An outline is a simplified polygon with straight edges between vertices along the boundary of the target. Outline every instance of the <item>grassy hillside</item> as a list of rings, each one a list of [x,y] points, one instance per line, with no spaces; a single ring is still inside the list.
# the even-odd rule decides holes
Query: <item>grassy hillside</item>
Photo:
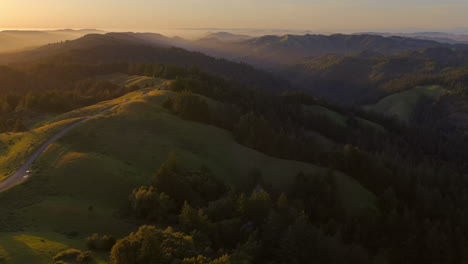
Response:
[[[159,85],[160,85],[165,82],[165,81],[159,78],[155,78],[151,77],[137,75],[133,76],[121,73],[116,73],[112,74],[104,75],[96,77],[96,79],[109,81],[117,85],[122,86],[130,87],[133,86],[137,86],[141,88],[147,87],[149,86],[153,87]]]
[[[425,97],[435,99],[447,91],[441,86],[434,85],[432,86],[426,86],[416,87],[412,89],[385,97],[376,104],[367,107],[369,110],[389,116],[392,116],[403,122],[409,122],[411,117],[414,112],[416,107],[419,100]]]
[[[25,183],[0,194],[0,231],[0,246],[0,258],[11,259],[10,263],[38,262],[45,263],[62,248],[73,247],[84,249],[84,238],[95,232],[111,234],[121,237],[137,227],[137,223],[116,217],[116,212],[125,202],[132,189],[143,184],[147,184],[170,151],[175,151],[187,167],[204,165],[212,169],[216,175],[232,185],[248,181],[248,171],[253,168],[261,169],[266,182],[271,184],[276,191],[289,187],[296,174],[301,171],[311,176],[326,173],[325,169],[309,164],[270,157],[236,143],[229,132],[212,126],[183,120],[167,111],[162,105],[167,96],[173,96],[172,92],[148,88],[111,101],[62,115],[63,120],[54,119],[35,130],[43,138],[47,137],[46,128],[55,126],[94,110],[101,109],[110,104],[122,103],[105,114],[90,120],[75,129],[48,148],[33,167],[33,176]],[[352,179],[341,173],[334,173],[341,203],[350,213],[373,207],[374,196]],[[17,145],[16,152],[30,152],[24,145]],[[8,163],[15,167],[17,163]],[[51,247],[42,247],[45,243]]]

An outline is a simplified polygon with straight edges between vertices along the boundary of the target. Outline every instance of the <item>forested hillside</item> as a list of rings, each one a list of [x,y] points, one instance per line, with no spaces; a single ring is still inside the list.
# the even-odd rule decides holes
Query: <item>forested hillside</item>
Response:
[[[206,72],[221,76],[261,88],[266,88],[278,91],[287,89],[288,82],[266,72],[257,69],[247,64],[234,62],[223,59],[217,59],[198,52],[193,52],[168,44],[170,39],[157,34],[108,33],[104,35],[91,34],[77,40],[45,46],[34,50],[10,54],[0,55],[0,63],[7,64],[13,67],[28,68],[32,65],[37,69],[43,65],[51,67],[55,65],[71,64],[75,65],[86,64],[115,63],[119,62],[132,63],[153,63],[173,65],[188,67],[195,66]],[[63,70],[63,73],[76,74],[76,71]]]
[[[159,35],[149,34],[110,33],[105,35],[92,34],[74,41],[49,45],[33,50],[0,56],[0,60],[4,60],[10,62],[8,66],[1,66],[0,77],[0,107],[2,114],[0,125],[1,131],[21,131],[25,128],[24,121],[40,113],[59,113],[119,96],[133,90],[136,87],[120,87],[105,80],[94,80],[94,76],[109,74],[118,72],[133,75],[145,75],[150,77],[167,78],[175,78],[180,72],[190,68],[198,69],[248,85],[263,89],[273,90],[277,92],[289,88],[289,83],[275,76],[252,67],[248,65],[210,57],[200,53],[187,51],[179,48],[169,47],[160,43],[154,39],[168,39]],[[148,42],[148,38],[156,42]],[[156,63],[160,67],[152,67]]]
[[[445,47],[393,53],[419,42],[407,42],[398,38],[389,41],[399,44],[383,55],[370,51],[344,55],[326,55],[310,59],[280,77],[245,64],[213,58],[200,53],[148,43],[131,34],[89,35],[75,42],[52,45],[3,58],[11,63],[0,68],[0,107],[1,113],[0,162],[2,177],[8,177],[34,149],[63,128],[77,120],[88,119],[52,144],[37,158],[24,182],[0,193],[0,263],[80,263],[107,262],[113,264],[174,263],[192,264],[239,263],[465,263],[468,259],[465,249],[468,245],[468,178],[466,129],[461,125],[466,107],[467,57],[463,48]]]
[[[333,100],[345,103],[355,103],[360,104],[371,103],[384,96],[423,85],[442,85],[454,90],[463,88],[466,84],[466,65],[468,61],[468,50],[464,48],[432,48],[415,51],[405,52],[387,56],[369,51],[345,55],[328,55],[312,58],[292,67],[285,73],[296,85],[308,90],[314,94],[321,95]]]

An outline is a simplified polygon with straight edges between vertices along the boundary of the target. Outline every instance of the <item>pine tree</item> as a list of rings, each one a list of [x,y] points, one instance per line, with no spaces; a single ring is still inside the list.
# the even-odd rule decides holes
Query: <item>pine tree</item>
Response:
[[[268,216],[272,206],[271,198],[269,194],[262,189],[253,191],[247,203],[247,208],[246,212],[249,219],[259,224],[263,222],[266,217]]]
[[[209,223],[208,217],[207,216],[202,209],[198,209],[198,210],[190,206],[190,204],[186,201],[185,201],[180,213],[179,218],[179,222],[183,230],[187,232],[190,232],[194,230],[205,231],[207,231]]]
[[[179,166],[176,155],[175,153],[171,152],[168,158],[161,166],[157,172],[153,180],[152,184],[156,189],[160,193],[164,193],[173,199],[174,199],[177,204],[180,205],[186,200],[192,200],[192,192],[190,188],[187,184],[184,178],[184,174],[183,169]]]
[[[289,204],[288,199],[285,193],[281,193],[281,194],[278,199],[276,205],[279,211],[283,211],[288,209],[289,208]]]

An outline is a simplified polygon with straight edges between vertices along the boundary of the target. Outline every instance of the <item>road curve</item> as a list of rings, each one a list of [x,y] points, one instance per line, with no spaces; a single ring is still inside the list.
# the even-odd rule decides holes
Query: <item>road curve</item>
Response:
[[[61,131],[44,143],[37,149],[33,152],[28,160],[14,173],[4,180],[0,182],[0,193],[16,185],[21,183],[26,180],[29,176],[27,172],[32,163],[54,142],[74,128],[90,119],[105,113],[118,105],[113,105],[93,115],[84,118],[72,124]]]

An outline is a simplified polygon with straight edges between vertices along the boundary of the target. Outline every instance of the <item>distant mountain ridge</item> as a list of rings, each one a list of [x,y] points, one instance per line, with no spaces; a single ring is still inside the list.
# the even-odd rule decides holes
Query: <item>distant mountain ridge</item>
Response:
[[[231,58],[262,66],[271,65],[282,65],[293,64],[307,57],[329,54],[342,54],[366,51],[378,52],[385,55],[403,51],[437,47],[446,47],[450,45],[430,40],[424,40],[394,36],[388,37],[368,34],[360,35],[351,35],[335,34],[333,35],[292,35],[276,36],[272,35],[249,39],[241,42],[231,43],[227,44],[214,41],[197,42],[200,48],[206,48],[204,52],[221,53],[229,54]]]
[[[289,86],[289,83],[271,74],[253,67],[249,65],[211,57],[202,53],[180,48],[190,44],[184,40],[177,38],[169,38],[162,35],[150,33],[108,33],[106,34],[90,34],[75,40],[46,45],[39,48],[10,54],[0,54],[0,64],[7,64],[20,67],[24,65],[39,64],[65,64],[71,61],[75,64],[89,64],[129,62],[153,64],[165,64],[186,67],[196,67],[205,72],[226,78],[235,80],[246,85],[251,85],[261,88],[276,90],[285,89]]]
[[[0,63],[14,63],[38,60],[66,52],[77,50],[89,49],[101,46],[112,46],[135,45],[142,45],[160,47],[171,47],[175,46],[184,47],[185,41],[175,38],[169,38],[159,34],[151,33],[138,33],[126,32],[124,33],[88,34],[77,39],[54,43],[45,45],[38,48],[9,54],[0,54]]]
[[[46,44],[59,42],[63,41],[76,39],[88,34],[100,34],[105,32],[94,29],[83,29],[79,30],[65,29],[61,29],[59,30],[36,31],[34,30],[8,30],[0,31],[0,53],[16,51],[38,47]]]
[[[0,63],[6,64],[11,63],[73,61],[77,63],[88,63],[130,61],[145,63],[154,63],[173,64],[181,66],[198,66],[205,71],[245,82],[275,89],[277,84],[283,88],[290,86],[275,79],[273,82],[266,81],[276,75],[279,79],[292,81],[296,87],[314,94],[344,103],[364,102],[374,100],[389,93],[388,87],[396,80],[410,74],[436,73],[446,67],[462,67],[467,61],[467,45],[453,45],[434,41],[400,37],[386,37],[375,35],[305,35],[265,36],[242,41],[226,42],[213,38],[191,41],[185,40],[177,37],[173,38],[154,33],[127,33],[90,34],[75,40],[46,45],[36,49],[10,54],[0,55]],[[225,58],[254,65],[263,70],[257,70],[245,64],[227,61]],[[273,72],[268,75],[264,70]]]
[[[157,33],[141,33],[126,32],[122,33],[108,33],[104,35],[113,38],[117,41],[169,47],[179,47],[189,50],[202,52],[212,56],[225,58],[248,63],[266,68],[297,63],[308,57],[330,54],[343,54],[367,51],[376,52],[386,55],[403,51],[439,47],[447,47],[451,45],[432,40],[418,39],[410,37],[390,36],[381,36],[377,34],[345,35],[341,34],[327,35],[287,35],[281,36],[269,35],[252,38],[246,35],[241,35],[223,32],[210,33],[204,38],[193,41],[186,40],[178,37],[171,38]],[[52,40],[43,44],[63,41],[64,34],[68,36],[66,40],[75,38],[68,35],[69,30],[61,30],[53,33],[40,31],[30,35],[39,34],[50,34],[56,37]],[[89,31],[81,30],[79,31],[70,31],[76,36]],[[86,35],[84,39],[79,39],[74,43],[86,42]],[[90,30],[92,34],[101,34],[94,30]],[[0,51],[5,42],[0,42]],[[0,41],[2,38],[2,32],[0,32]],[[18,36],[22,33],[14,33]]]
[[[228,33],[230,32],[217,32],[213,33],[210,33],[203,37],[202,39],[217,39],[221,41],[228,42],[244,41],[250,39],[254,37],[252,37],[247,35]]]
[[[468,35],[442,32],[426,32],[404,33],[389,33],[371,32],[366,33],[358,33],[361,34],[367,34],[385,36],[383,37],[398,36],[408,38],[412,38],[424,40],[430,40],[439,42],[443,43],[454,44],[468,44]]]

